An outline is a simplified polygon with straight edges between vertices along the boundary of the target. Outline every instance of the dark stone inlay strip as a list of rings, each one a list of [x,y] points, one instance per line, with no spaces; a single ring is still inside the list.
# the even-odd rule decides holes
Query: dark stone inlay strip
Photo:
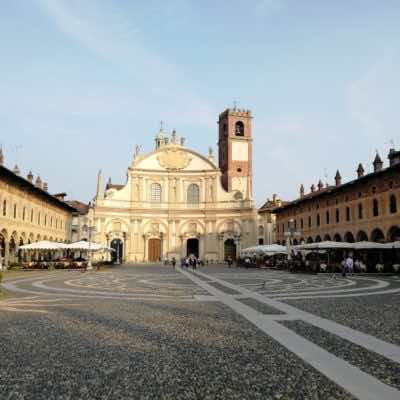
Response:
[[[242,299],[236,299],[240,302],[264,314],[280,315],[284,315],[285,313],[277,309],[259,301],[255,299],[251,298],[244,298]]]
[[[355,366],[364,372],[375,377],[386,384],[394,387],[400,390],[400,364],[393,362],[378,354],[357,345],[326,331],[301,320],[293,321],[279,321],[279,323],[287,327],[303,337],[331,353]]]
[[[217,282],[215,282],[211,281],[213,282],[208,282],[206,283],[212,286],[226,294],[233,295],[238,295],[242,293],[227,287]],[[198,276],[197,274],[196,277]]]

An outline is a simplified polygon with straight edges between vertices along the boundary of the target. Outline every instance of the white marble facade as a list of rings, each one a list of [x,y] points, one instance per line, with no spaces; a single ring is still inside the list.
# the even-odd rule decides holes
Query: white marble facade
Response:
[[[250,185],[245,185],[243,189],[230,192],[225,191],[221,184],[221,171],[216,165],[211,150],[208,156],[203,156],[185,147],[183,140],[178,140],[174,131],[169,139],[161,129],[157,136],[155,150],[148,154],[142,154],[138,145],[132,164],[128,168],[126,185],[114,185],[109,183],[104,187],[101,174],[99,174],[96,199],[90,215],[96,230],[96,241],[115,247],[118,251],[114,255],[128,262],[154,261],[174,257],[178,259],[189,254],[194,254],[204,260],[222,261],[229,255],[236,255],[240,248],[255,244],[257,233],[257,212],[253,205]]]

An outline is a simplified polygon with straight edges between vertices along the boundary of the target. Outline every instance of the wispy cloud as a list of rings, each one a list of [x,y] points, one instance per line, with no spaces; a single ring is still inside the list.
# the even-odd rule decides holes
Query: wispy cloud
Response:
[[[190,85],[184,78],[186,74],[171,63],[159,57],[143,45],[139,31],[125,16],[122,10],[114,3],[107,6],[103,3],[71,0],[36,0],[40,6],[56,25],[58,29],[78,42],[85,48],[116,66],[127,74],[131,84],[138,88],[142,102],[147,100],[149,104],[153,103],[154,111],[172,119],[178,117],[184,123],[195,123],[205,125],[209,127],[214,126],[215,111],[209,103],[200,98],[190,90]]]
[[[382,104],[390,102],[386,91],[382,97],[380,90],[382,87],[386,87],[388,83],[386,77],[388,70],[392,68],[396,61],[396,56],[397,52],[393,49],[386,49],[377,62],[367,68],[360,77],[351,83],[348,88],[347,97],[348,107],[351,117],[361,125],[364,135],[369,142],[373,146],[382,141],[383,136],[388,133],[384,131],[384,118],[381,112]]]

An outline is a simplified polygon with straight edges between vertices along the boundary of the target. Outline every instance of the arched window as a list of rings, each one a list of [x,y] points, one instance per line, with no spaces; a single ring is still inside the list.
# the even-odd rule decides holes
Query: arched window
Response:
[[[346,207],[346,221],[350,221],[350,215],[351,217],[350,212],[350,208],[348,207]]]
[[[304,227],[304,223],[303,218],[301,218],[300,222],[300,226],[302,230]]]
[[[310,229],[312,225],[312,219],[310,215],[308,219],[308,225]]]
[[[239,121],[235,123],[235,135],[238,136],[244,136],[244,126],[243,122]]]
[[[362,219],[363,217],[363,205],[360,203],[358,206],[358,215],[359,219]]]
[[[395,196],[396,195],[391,195],[390,198],[390,213],[395,214],[393,213],[397,213],[397,200]]]
[[[317,224],[318,228],[320,225],[320,216],[321,215],[317,214]]]
[[[336,223],[339,223],[340,221],[340,213],[339,209],[336,209]]]
[[[3,203],[3,216],[6,216],[7,214],[7,200],[4,200]]]
[[[23,213],[22,217],[23,221],[25,221],[26,213],[26,207],[23,207]]]
[[[195,184],[191,184],[188,186],[187,193],[187,203],[190,204],[198,204],[200,201],[200,193],[199,186]]]
[[[17,217],[17,206],[18,205],[14,204],[13,215],[14,219],[18,218]]]
[[[373,216],[375,217],[379,216],[379,206],[378,201],[379,200],[375,199],[373,201]]]
[[[152,202],[156,202],[160,203],[161,201],[161,185],[157,183],[152,183],[150,189],[150,201]]]
[[[326,211],[326,224],[329,225],[330,221],[330,215],[329,211]]]

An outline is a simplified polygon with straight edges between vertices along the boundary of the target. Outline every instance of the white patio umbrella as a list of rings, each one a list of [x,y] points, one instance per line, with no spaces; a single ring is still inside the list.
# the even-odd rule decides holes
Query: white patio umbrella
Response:
[[[113,251],[115,250],[105,246],[104,246],[94,242],[82,241],[78,241],[80,242],[77,242],[66,245],[66,249],[80,251],[89,251],[93,252],[102,251]]]
[[[354,249],[354,243],[341,242],[331,241],[321,241],[323,242],[318,242],[294,246],[296,250],[321,250],[342,249]]]
[[[23,245],[19,247],[20,250],[24,250],[39,251],[39,250],[54,251],[65,249],[65,244],[61,243],[46,241],[38,241],[40,242],[30,243],[32,244]]]
[[[397,241],[388,243],[382,245],[382,248],[389,249],[400,249],[400,241]]]
[[[377,249],[375,250],[383,249],[387,248],[385,244],[378,243],[374,242],[364,241],[360,241],[362,242],[357,242],[352,244],[354,249],[359,250],[365,250],[372,249],[370,250]]]

